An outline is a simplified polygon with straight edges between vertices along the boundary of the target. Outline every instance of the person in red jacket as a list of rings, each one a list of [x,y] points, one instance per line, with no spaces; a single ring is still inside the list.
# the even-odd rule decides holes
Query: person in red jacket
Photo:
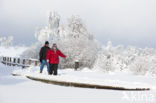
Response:
[[[53,44],[52,49],[49,49],[48,53],[47,54],[47,63],[48,61],[50,65],[50,69],[49,74],[52,75],[52,74],[57,75],[57,71],[59,62],[59,56],[64,57],[62,58],[66,58],[66,55],[65,55],[58,49],[56,44]]]

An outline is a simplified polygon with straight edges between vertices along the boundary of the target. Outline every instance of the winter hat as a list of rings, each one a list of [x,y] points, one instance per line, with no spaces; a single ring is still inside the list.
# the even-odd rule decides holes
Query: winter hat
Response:
[[[46,40],[45,44],[49,44],[48,40],[47,42]]]
[[[55,44],[54,42],[53,47],[57,47],[56,42]]]

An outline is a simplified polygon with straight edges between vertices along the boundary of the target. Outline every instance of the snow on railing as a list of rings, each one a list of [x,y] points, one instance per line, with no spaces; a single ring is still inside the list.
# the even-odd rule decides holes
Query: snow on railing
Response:
[[[26,67],[33,66],[39,66],[40,64],[39,60],[35,59],[28,58],[30,59],[26,58],[22,58],[10,57],[1,57],[1,61],[2,63],[7,65],[10,66],[20,66],[24,68]]]
[[[4,57],[0,57],[0,62],[8,66],[21,66],[23,68],[33,66],[40,66],[40,61],[38,59],[26,58],[12,57],[8,57],[2,56]],[[80,67],[80,63],[82,63],[77,60],[75,60],[74,63],[74,69],[76,70]]]

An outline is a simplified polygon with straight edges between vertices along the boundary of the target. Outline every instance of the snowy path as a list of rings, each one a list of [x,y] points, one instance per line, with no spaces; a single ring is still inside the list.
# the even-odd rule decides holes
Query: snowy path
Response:
[[[75,87],[88,88],[100,89],[104,89],[119,90],[123,90],[134,91],[132,90],[138,91],[149,90],[151,89],[149,85],[149,88],[147,85],[146,87],[140,86],[143,84],[139,83],[139,85],[137,84],[132,83],[127,86],[125,86],[125,82],[124,81],[122,85],[121,82],[122,81],[118,81],[121,83],[118,83],[118,85],[112,85],[112,82],[115,82],[113,81],[108,80],[104,82],[106,83],[104,84],[91,83],[93,82],[89,83],[81,82],[74,81],[76,82],[70,81],[61,81],[63,80],[59,78],[59,80],[57,76],[57,78],[46,79],[48,78],[42,78],[42,76],[40,77],[36,77],[32,75],[27,75],[29,76],[25,76],[28,78],[36,81],[39,81],[47,83],[59,85],[64,86],[68,86],[73,87],[71,86]],[[108,84],[108,82],[111,83],[111,84]],[[129,86],[129,85],[133,85],[134,86]],[[88,80],[86,81],[88,82]]]
[[[103,73],[87,69],[88,68],[79,71],[75,71],[72,69],[59,70],[59,74],[60,75],[56,76],[47,75],[47,73],[45,70],[43,74],[38,73],[39,71],[39,67],[33,67],[23,70],[16,70],[12,73],[15,75],[22,75],[34,80],[51,83],[53,84],[69,86],[81,87],[90,88],[108,89],[121,90],[145,90],[154,89],[155,87],[155,86],[149,83],[149,84],[145,82],[141,81],[140,81],[139,77],[134,76],[125,74],[125,73],[120,74],[120,76],[118,75],[112,75],[108,74],[108,75]],[[126,79],[125,80],[121,79],[124,78]],[[127,80],[126,78],[125,77],[127,77]],[[137,80],[138,78],[138,82]]]

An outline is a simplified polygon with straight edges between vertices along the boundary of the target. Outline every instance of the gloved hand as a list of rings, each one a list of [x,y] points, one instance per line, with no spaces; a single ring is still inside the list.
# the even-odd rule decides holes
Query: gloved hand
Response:
[[[46,61],[49,62],[49,60]]]
[[[63,59],[67,60],[67,57],[66,57]]]

